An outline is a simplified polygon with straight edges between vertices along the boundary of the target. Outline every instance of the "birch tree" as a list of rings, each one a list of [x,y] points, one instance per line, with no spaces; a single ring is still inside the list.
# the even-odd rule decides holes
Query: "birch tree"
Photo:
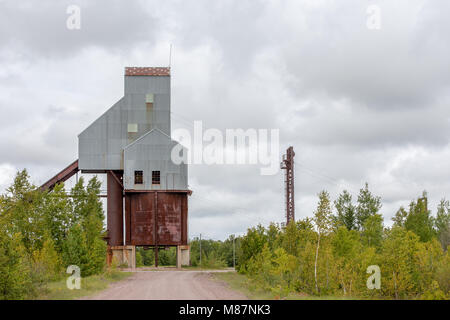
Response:
[[[328,233],[331,227],[331,223],[332,211],[330,199],[328,192],[324,190],[318,194],[319,200],[317,208],[314,214],[314,222],[316,227],[317,235],[318,233],[317,241],[315,259],[314,270],[314,274],[316,291],[320,294],[317,277],[317,269],[319,252],[321,236]]]

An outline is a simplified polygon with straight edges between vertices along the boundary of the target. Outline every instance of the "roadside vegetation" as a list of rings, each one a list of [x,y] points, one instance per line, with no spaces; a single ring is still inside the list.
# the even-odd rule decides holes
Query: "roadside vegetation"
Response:
[[[125,279],[133,274],[130,272],[121,272],[116,269],[111,272],[106,272],[99,274],[86,277],[81,279],[81,284],[80,289],[74,290],[68,290],[66,283],[66,278],[57,281],[49,282],[46,287],[46,290],[42,291],[35,299],[42,300],[69,300],[87,297],[107,288],[110,284]]]
[[[106,268],[106,244],[103,239],[105,232],[103,224],[104,216],[101,202],[98,196],[101,184],[95,176],[85,185],[82,177],[72,189],[70,198],[66,193],[62,184],[56,186],[52,192],[42,191],[37,187],[31,184],[27,172],[24,170],[17,173],[13,183],[0,198],[0,299],[33,299],[48,295],[54,298],[55,288],[60,288],[60,293],[67,291],[78,291],[65,288],[65,280],[70,275],[65,273],[68,265],[76,265],[80,267],[81,277],[85,279],[85,284],[94,284],[96,279],[112,279],[118,276]],[[85,278],[94,275],[102,275],[97,277]]]
[[[443,198],[434,217],[429,209],[426,191],[420,198],[411,202],[408,209],[400,208],[393,218],[394,222],[392,227],[388,228],[383,225],[383,219],[381,213],[381,199],[371,194],[366,184],[360,191],[356,203],[353,203],[351,195],[345,190],[334,203],[335,212],[328,193],[324,191],[320,192],[317,208],[312,217],[294,222],[285,227],[273,224],[266,228],[261,225],[248,229],[247,234],[239,238],[238,267],[239,274],[246,276],[245,286],[255,291],[271,292],[273,297],[290,297],[294,294],[321,297],[376,299],[450,299],[450,256],[448,250],[450,242],[450,229],[449,202]],[[371,265],[379,266],[381,273],[381,284],[380,289],[369,290],[367,286],[368,273],[367,268]]]
[[[314,295],[309,295],[302,292],[297,292],[293,291],[284,296],[280,296],[269,289],[259,286],[246,276],[246,275],[234,272],[222,272],[218,273],[213,273],[213,277],[218,280],[227,283],[231,289],[242,293],[251,300],[276,300],[280,299],[291,300],[334,300],[357,299],[356,297],[344,296],[328,296],[324,295],[320,296]]]
[[[155,265],[155,261],[154,250],[152,247],[147,249],[142,247],[136,247],[136,267],[151,267]],[[160,249],[158,253],[158,260],[159,266],[176,266],[176,247],[169,247],[166,249]]]
[[[238,273],[228,273],[214,274],[218,278],[224,280],[250,297],[261,299],[267,298],[298,299],[450,299],[450,255],[448,251],[450,243],[450,205],[448,200],[441,199],[434,216],[428,207],[428,197],[426,192],[410,203],[408,208],[400,207],[393,218],[393,226],[385,227],[381,211],[381,199],[370,192],[367,183],[360,191],[355,202],[349,192],[343,191],[333,203],[326,191],[319,192],[317,208],[310,217],[282,226],[272,223],[267,228],[260,225],[248,229],[246,234],[235,239],[236,249],[236,269]],[[213,261],[220,261],[220,265],[232,267],[232,237],[224,241],[202,240],[203,257],[213,257]],[[380,289],[368,289],[367,280],[372,274],[367,272],[367,267],[375,265],[380,268],[381,281]],[[198,263],[199,247],[198,238],[191,242],[191,254],[193,264]]]
[[[370,192],[367,183],[360,191],[355,201],[348,191],[343,191],[333,203],[326,191],[319,192],[317,208],[310,217],[282,226],[272,223],[267,228],[260,225],[248,229],[246,235],[221,241],[191,239],[191,267],[206,269],[233,267],[233,246],[235,251],[237,273],[225,273],[216,275],[241,290],[247,290],[248,297],[291,299],[303,298],[372,299],[450,299],[450,204],[448,200],[441,200],[434,215],[428,207],[428,198],[426,191],[406,208],[401,207],[394,216],[392,227],[385,227],[381,212],[381,199]],[[17,174],[12,184],[0,198],[0,299],[67,299],[84,296],[106,287],[109,282],[121,279],[128,275],[106,267],[106,247],[103,208],[99,199],[100,183],[95,177],[86,184],[81,177],[68,196],[62,184],[56,186],[52,192],[42,191],[30,183],[28,173],[24,170]],[[70,290],[66,288],[66,269],[71,264],[81,268],[82,290]],[[367,268],[374,265],[380,268],[381,284],[379,289],[369,290],[367,286]],[[138,266],[154,266],[154,251],[137,248],[136,259]],[[159,265],[176,266],[176,249],[159,251]]]
[[[201,239],[202,258],[200,264],[200,242],[199,238],[191,239],[189,243],[190,247],[190,256],[191,266],[187,267],[190,269],[222,269],[228,267],[233,267],[233,236],[231,236],[226,241],[221,241]],[[139,246],[136,250],[136,263],[138,267],[154,266],[154,250],[151,248],[147,250]],[[158,257],[160,266],[176,266],[176,247],[171,247],[166,250],[159,250]]]

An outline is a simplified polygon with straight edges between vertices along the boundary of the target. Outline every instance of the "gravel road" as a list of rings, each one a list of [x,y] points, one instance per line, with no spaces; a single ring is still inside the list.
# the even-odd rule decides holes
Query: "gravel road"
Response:
[[[177,270],[139,270],[127,279],[111,284],[109,288],[93,296],[86,298],[97,300],[175,300],[179,299],[194,300],[229,300],[233,299],[238,300],[247,299],[247,297],[241,293],[231,290],[227,284],[212,278],[212,272],[223,272],[223,270],[211,271]]]

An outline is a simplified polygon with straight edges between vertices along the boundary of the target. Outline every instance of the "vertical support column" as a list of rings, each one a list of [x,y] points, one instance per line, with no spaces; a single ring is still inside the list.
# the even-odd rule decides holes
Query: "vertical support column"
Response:
[[[159,241],[158,236],[158,192],[155,191],[154,194],[155,195],[154,202],[154,208],[155,212],[154,217],[154,231],[155,257],[155,267],[158,267],[158,244],[159,246],[158,239]]]
[[[158,267],[158,247],[156,244],[154,247],[155,263],[155,267]]]
[[[127,247],[131,247],[131,267],[133,270],[136,269],[136,247],[134,246],[125,246]]]
[[[181,247],[182,246],[178,245],[175,247],[177,248],[176,257],[176,263],[177,269],[181,269],[182,263]]]
[[[131,213],[132,203],[133,199],[132,194],[127,193],[126,192],[124,196],[125,200],[125,235],[126,245],[131,245],[131,239],[132,241],[131,232]]]
[[[109,171],[107,173],[107,217],[108,241],[108,245],[112,246],[116,246],[123,245],[123,189],[120,180],[122,178],[122,174]]]

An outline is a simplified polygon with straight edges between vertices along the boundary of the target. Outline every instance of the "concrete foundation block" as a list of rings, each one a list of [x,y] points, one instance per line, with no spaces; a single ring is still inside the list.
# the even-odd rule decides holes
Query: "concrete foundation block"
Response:
[[[177,247],[177,268],[181,268],[183,266],[189,266],[190,264],[190,249],[189,245],[180,245],[178,246]]]
[[[135,269],[136,267],[136,251],[135,246],[128,245],[126,246],[113,246],[111,247],[111,251],[112,259],[116,260],[119,265],[120,266],[127,265],[127,267]]]

